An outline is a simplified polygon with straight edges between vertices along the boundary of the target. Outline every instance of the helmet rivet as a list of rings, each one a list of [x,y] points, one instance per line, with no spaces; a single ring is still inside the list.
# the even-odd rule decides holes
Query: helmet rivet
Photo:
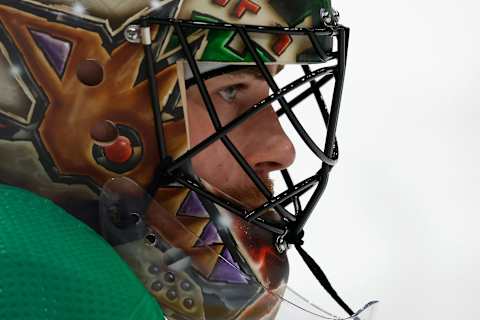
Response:
[[[150,233],[146,235],[144,239],[144,243],[148,246],[152,246],[152,247],[156,246],[158,240],[157,239],[155,234],[151,233]]]
[[[321,18],[326,25],[330,25],[332,22],[332,17],[330,11],[324,8],[321,8],[320,13]]]
[[[278,253],[281,254],[285,253],[289,248],[289,244],[287,243],[285,239],[286,233],[285,234],[278,236],[275,242],[275,247]]]
[[[171,272],[167,272],[164,276],[164,280],[169,283],[174,283],[176,278],[175,279],[175,275]]]
[[[133,43],[141,43],[141,29],[139,25],[130,25],[125,29],[124,34],[125,38],[128,42]]]
[[[173,289],[168,290],[166,295],[168,299],[173,301],[174,300],[176,299],[178,295],[176,290],[172,288]]]
[[[192,285],[189,281],[185,280],[183,282],[182,280],[181,287],[182,289],[186,291],[188,291],[192,289]]]
[[[153,282],[151,286],[151,288],[152,290],[157,292],[162,290],[163,286],[163,284],[158,280],[154,282]]]
[[[194,300],[191,298],[189,297],[185,299],[184,298],[183,303],[184,307],[188,309],[192,309],[194,306]]]
[[[340,17],[340,14],[337,10],[333,9],[333,15],[336,21],[338,21]]]
[[[158,265],[152,264],[148,269],[149,273],[153,274],[157,274],[160,273],[160,267]]]

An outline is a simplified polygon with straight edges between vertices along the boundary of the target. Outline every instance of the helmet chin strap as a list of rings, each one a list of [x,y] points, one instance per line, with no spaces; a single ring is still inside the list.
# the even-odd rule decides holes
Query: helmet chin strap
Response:
[[[287,234],[285,241],[289,244],[293,244],[305,263],[309,269],[319,282],[322,286],[328,293],[351,317],[355,314],[350,307],[343,301],[332,286],[326,275],[320,267],[315,261],[302,247],[304,243],[303,239],[304,231],[302,231],[298,234]]]

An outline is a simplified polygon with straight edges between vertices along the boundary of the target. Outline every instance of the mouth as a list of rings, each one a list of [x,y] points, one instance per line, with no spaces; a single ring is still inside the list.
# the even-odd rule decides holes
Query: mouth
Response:
[[[226,191],[214,186],[202,178],[202,182],[209,191],[222,199],[231,203],[240,208],[243,208],[249,211],[253,210],[263,205],[267,200],[263,194],[254,186],[242,187],[235,189],[231,188]],[[273,209],[269,209],[262,214],[262,219],[269,223],[273,223],[273,224],[282,222],[282,217]],[[259,175],[267,189],[273,194],[274,190],[274,182],[266,175]]]

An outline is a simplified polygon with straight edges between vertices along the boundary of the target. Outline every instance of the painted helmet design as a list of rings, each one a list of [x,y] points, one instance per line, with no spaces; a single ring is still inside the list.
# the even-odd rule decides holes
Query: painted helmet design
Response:
[[[347,55],[348,29],[338,24],[338,14],[327,0],[182,0],[147,1],[83,0],[0,0],[0,182],[30,190],[53,201],[100,233],[130,265],[144,285],[158,300],[169,319],[273,319],[283,304],[289,269],[285,252],[291,243],[300,249],[304,226],[327,185],[328,175],[338,158],[338,147],[335,135]],[[274,103],[279,105],[275,115],[288,121],[302,142],[321,163],[307,178],[295,182],[286,168],[281,168],[286,190],[275,194],[232,141],[230,134]],[[217,191],[223,189],[198,175],[191,160],[216,143],[222,144],[266,200],[260,205],[251,207]],[[217,76],[254,68],[272,91],[229,122],[223,121],[208,91],[207,81]],[[197,90],[215,131],[193,145],[190,137],[188,89],[194,86]],[[311,96],[321,116],[316,120],[319,127],[325,127],[324,141],[316,141],[303,126],[293,108]],[[272,66],[301,65],[305,74],[284,86],[278,86]],[[334,297],[351,316],[354,312],[338,297],[322,272],[317,270],[316,275]],[[321,90],[329,82],[334,83],[330,107],[324,101]],[[288,101],[286,96],[303,87],[301,94]],[[309,267],[315,269],[315,262],[310,262]]]

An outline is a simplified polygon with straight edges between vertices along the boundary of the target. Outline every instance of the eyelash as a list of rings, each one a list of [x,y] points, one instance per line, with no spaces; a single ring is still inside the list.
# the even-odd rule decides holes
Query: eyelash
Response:
[[[239,84],[235,85],[231,85],[223,88],[218,91],[218,94],[227,102],[231,102],[235,100],[238,94],[238,90],[239,91],[245,87],[245,85]],[[231,90],[229,89],[234,90],[234,92],[233,97],[227,97],[223,94],[228,94],[227,91],[227,90]]]

